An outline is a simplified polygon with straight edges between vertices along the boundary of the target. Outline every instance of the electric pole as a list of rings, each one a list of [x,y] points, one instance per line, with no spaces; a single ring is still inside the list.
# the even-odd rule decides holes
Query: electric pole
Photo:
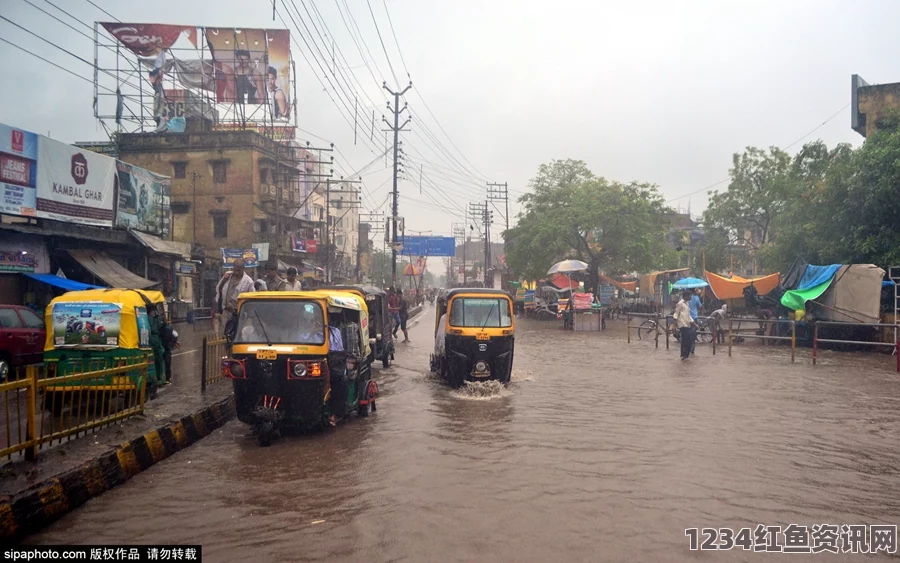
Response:
[[[479,202],[473,202],[469,204],[469,213],[472,217],[474,222],[480,219],[483,229],[480,230],[484,237],[484,261],[482,271],[485,277],[489,266],[490,255],[489,244],[489,233],[487,229],[487,219],[488,215],[487,200],[483,203]]]
[[[408,91],[412,86],[411,80],[409,84],[403,91],[395,92],[388,87],[385,81],[382,87],[394,97],[394,104],[393,109],[389,101],[387,107],[393,114],[393,126],[383,115],[383,120],[387,123],[393,133],[394,138],[393,149],[393,193],[392,216],[392,283],[396,283],[397,257],[397,252],[396,248],[397,242],[398,198],[398,162],[399,132],[411,121],[411,117],[407,118],[405,122],[401,125],[399,123],[400,114],[407,109],[407,104],[400,108],[400,97]]]
[[[331,233],[332,229],[336,229],[336,222],[332,220],[330,211],[332,202],[331,197],[331,184],[341,184],[342,186],[340,191],[343,192],[343,185],[361,184],[362,179],[355,180],[345,180],[342,175],[339,180],[326,179],[326,264],[325,273],[326,283],[331,283],[331,257],[332,253],[331,242],[334,238]],[[340,208],[343,208],[345,203],[347,204],[347,210],[340,218],[342,219],[344,215],[352,209],[360,209],[361,203],[360,201],[361,197],[356,194],[359,192],[349,191],[353,195],[357,195],[356,199],[352,199],[346,202],[343,201],[343,194],[340,198]]]
[[[487,196],[489,201],[497,201],[501,200],[505,202],[505,212],[504,216],[506,230],[509,230],[509,217],[508,194],[508,183],[487,183]]]

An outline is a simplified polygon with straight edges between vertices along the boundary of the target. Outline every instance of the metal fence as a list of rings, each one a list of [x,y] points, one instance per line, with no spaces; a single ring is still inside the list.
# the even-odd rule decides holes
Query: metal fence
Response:
[[[55,377],[55,369],[45,369],[40,366],[31,366],[12,372],[8,381],[0,385],[0,406],[4,411],[0,420],[4,427],[0,437],[0,456],[9,458],[18,453],[33,461],[42,447],[74,437],[143,413],[149,362],[148,356],[125,361],[113,368],[80,370],[70,368],[68,375]]]
[[[222,374],[222,359],[227,356],[227,349],[228,341],[224,336],[216,334],[209,334],[203,338],[202,344],[201,377],[201,391],[205,391],[207,385],[228,379]]]
[[[819,326],[836,326],[846,328],[857,327],[880,328],[888,328],[895,329],[895,335],[900,328],[900,324],[890,324],[880,323],[876,324],[828,321],[816,321],[814,330],[813,345],[813,365],[817,365],[818,355],[818,344],[821,342],[857,345],[886,346],[894,349],[897,357],[897,372],[900,373],[900,340],[891,343],[867,341],[819,338]]]

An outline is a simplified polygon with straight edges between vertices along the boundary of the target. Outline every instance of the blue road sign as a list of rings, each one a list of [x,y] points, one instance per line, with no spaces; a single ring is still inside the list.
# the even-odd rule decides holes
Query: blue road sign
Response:
[[[455,238],[451,237],[406,236],[399,239],[404,249],[399,253],[404,256],[452,257],[455,256]]]

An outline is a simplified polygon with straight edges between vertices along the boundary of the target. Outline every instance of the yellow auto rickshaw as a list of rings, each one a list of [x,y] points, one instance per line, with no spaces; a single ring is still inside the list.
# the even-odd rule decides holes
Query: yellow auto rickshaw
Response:
[[[150,322],[147,309],[162,303],[164,299],[160,292],[128,289],[95,289],[68,292],[52,300],[45,312],[46,334],[44,360],[48,377],[58,377],[150,362],[146,372],[148,378],[155,380],[156,373],[150,341]],[[144,392],[146,382],[141,369],[123,374],[107,375],[77,382],[46,386],[44,390],[44,406],[58,415],[66,405],[65,397],[72,397],[78,391],[106,392],[121,391],[129,402],[135,401],[138,393]]]
[[[366,302],[358,294],[329,290],[294,292],[266,292],[244,293],[239,296],[236,329],[229,356],[222,361],[223,374],[233,380],[237,418],[253,427],[260,445],[267,446],[282,428],[308,429],[338,422],[354,411],[363,418],[375,409],[377,386],[371,378],[370,346]]]
[[[459,288],[450,291],[447,296],[440,299],[436,307],[435,350],[431,357],[431,370],[441,375],[453,388],[457,388],[467,381],[497,380],[505,384],[510,380],[513,361],[515,332],[513,310],[513,302],[508,293],[495,289]]]

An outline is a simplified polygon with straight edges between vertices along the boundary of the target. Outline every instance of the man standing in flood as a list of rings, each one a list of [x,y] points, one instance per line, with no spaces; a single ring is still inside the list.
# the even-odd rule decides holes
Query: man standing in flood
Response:
[[[226,272],[217,284],[216,291],[216,308],[226,328],[234,316],[236,312],[238,297],[241,293],[254,291],[254,282],[252,278],[246,274],[243,260],[237,257],[232,264],[232,268],[231,272]]]
[[[689,359],[691,353],[691,349],[696,335],[696,324],[692,317],[689,302],[694,295],[689,289],[683,292],[682,299],[677,303],[674,315],[676,326],[680,332],[681,354],[681,360],[685,361]]]

